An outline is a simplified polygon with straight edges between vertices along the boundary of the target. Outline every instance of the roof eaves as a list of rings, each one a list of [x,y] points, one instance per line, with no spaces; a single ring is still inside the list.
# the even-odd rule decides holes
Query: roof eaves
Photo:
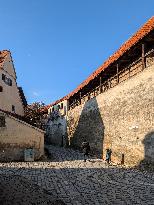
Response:
[[[154,29],[154,16],[153,16],[131,37],[112,55],[96,70],[84,81],[73,91],[67,96],[71,97],[72,96],[80,90],[85,86],[92,80],[97,76],[110,65],[116,61],[117,60],[127,51],[133,46],[137,43],[143,38],[151,31]]]
[[[26,121],[24,120],[23,116],[21,116],[17,114],[11,113],[11,112],[0,109],[0,112],[2,112],[10,116],[23,123],[28,125],[29,126],[42,132],[43,132],[45,131],[41,129],[32,125]]]
[[[139,42],[142,39],[149,33],[154,29],[154,16],[153,16],[133,35],[123,44],[122,45],[116,52],[112,55],[99,67],[85,80],[81,83],[78,87],[63,98],[60,99],[49,105],[48,107],[50,107],[64,100],[65,97],[66,100],[68,99],[74,95],[74,94],[78,92],[84,87],[92,80],[99,75],[99,74],[113,63],[116,61],[126,52],[133,46]]]

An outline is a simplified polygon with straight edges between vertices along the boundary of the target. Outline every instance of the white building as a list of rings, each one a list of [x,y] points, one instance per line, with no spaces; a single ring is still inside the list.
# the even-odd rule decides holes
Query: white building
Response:
[[[39,159],[44,153],[44,131],[32,126],[24,121],[24,106],[26,106],[26,100],[22,88],[18,88],[16,80],[17,78],[10,51],[5,50],[0,52],[0,161],[19,161],[17,160],[23,161],[25,158],[25,154],[29,150],[33,150],[33,159]]]
[[[47,143],[52,144],[54,144],[60,146],[65,146],[68,144],[67,133],[67,120],[68,104],[67,99],[63,98],[48,106],[48,119],[46,133],[46,139]]]

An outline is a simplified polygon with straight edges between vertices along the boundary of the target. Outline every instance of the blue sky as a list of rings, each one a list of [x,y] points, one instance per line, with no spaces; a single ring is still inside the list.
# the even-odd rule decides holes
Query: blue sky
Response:
[[[74,89],[105,61],[111,55],[135,32],[154,14],[154,0],[64,0],[0,0],[0,16],[1,22],[0,37],[0,50],[7,49],[11,51],[18,78],[18,85],[22,86],[29,103],[36,101],[42,101],[48,104],[66,95]]]

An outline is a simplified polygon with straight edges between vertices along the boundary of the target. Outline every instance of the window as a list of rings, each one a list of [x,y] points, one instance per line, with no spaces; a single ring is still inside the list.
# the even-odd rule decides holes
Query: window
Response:
[[[10,86],[12,86],[12,81],[9,77],[8,79],[5,75],[5,83]]]
[[[0,127],[5,127],[5,116],[0,116]]]
[[[61,109],[63,109],[63,103],[61,103]]]
[[[2,74],[2,80],[5,81],[5,76],[6,75]]]
[[[3,92],[3,88],[4,87],[0,86],[0,92]]]
[[[5,83],[6,84],[10,86],[12,86],[12,80],[9,78],[5,76],[7,75],[2,74],[2,79]]]
[[[12,112],[15,112],[15,107],[16,106],[12,105]]]
[[[64,106],[64,115],[66,115],[66,106]]]
[[[54,110],[54,106],[52,109],[52,113]]]
[[[60,105],[58,105],[57,107],[58,111],[60,109]]]

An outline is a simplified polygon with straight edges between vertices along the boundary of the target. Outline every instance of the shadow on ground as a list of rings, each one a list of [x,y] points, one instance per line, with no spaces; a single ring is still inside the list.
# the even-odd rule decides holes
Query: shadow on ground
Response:
[[[58,162],[52,163],[48,162],[30,163],[19,163],[17,168],[17,163],[5,164],[1,164],[0,171],[0,204],[5,205],[19,204],[23,205],[36,204],[64,204],[55,200],[61,200],[66,204],[71,204],[75,205],[80,204],[93,204],[91,205],[100,204],[119,204],[117,205],[126,204],[154,204],[154,177],[153,173],[140,172],[139,170],[114,167],[103,164],[98,160],[91,162],[87,161],[84,165],[81,161],[76,162],[71,168],[70,162],[64,161],[64,165],[58,165]]]
[[[41,204],[48,205],[46,204],[57,205],[64,205],[64,203],[60,200],[55,199],[53,196],[51,197],[50,193],[47,192],[47,190],[43,189],[37,185],[28,180],[22,176],[14,175],[9,175],[1,174],[0,177],[0,204],[3,205],[18,205],[23,204],[21,205],[34,204]]]

